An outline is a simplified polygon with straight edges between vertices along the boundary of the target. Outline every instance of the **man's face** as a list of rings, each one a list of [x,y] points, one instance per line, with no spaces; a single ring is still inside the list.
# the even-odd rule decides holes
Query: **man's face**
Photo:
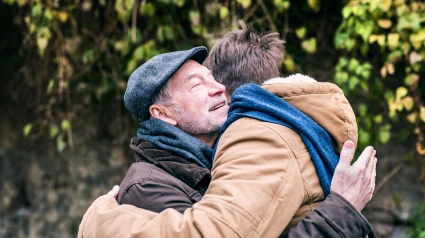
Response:
[[[226,88],[223,85],[216,82],[212,75],[210,70],[193,60],[189,60],[173,75],[170,92],[172,98],[177,104],[171,107],[174,112],[178,127],[190,134],[195,135],[205,135],[212,134],[219,131],[227,118],[228,106],[226,97],[224,93]]]

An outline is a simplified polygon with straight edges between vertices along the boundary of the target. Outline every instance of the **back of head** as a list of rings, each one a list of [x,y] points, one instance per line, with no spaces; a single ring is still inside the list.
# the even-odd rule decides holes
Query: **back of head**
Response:
[[[279,76],[279,66],[283,58],[283,49],[284,41],[280,39],[278,33],[259,34],[251,25],[247,26],[242,22],[240,22],[242,29],[231,31],[220,39],[212,48],[209,55],[204,63],[206,67],[210,69],[215,79],[220,83],[226,86],[226,90],[228,94],[232,94],[239,86],[249,83],[260,84],[269,79],[274,78]]]

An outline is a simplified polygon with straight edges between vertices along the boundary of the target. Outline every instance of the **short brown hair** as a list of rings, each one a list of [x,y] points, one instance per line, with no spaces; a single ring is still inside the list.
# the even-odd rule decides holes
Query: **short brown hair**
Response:
[[[265,34],[260,33],[254,29],[251,25],[246,26],[241,20],[240,22],[242,29],[229,32],[219,40],[212,48],[209,55],[204,63],[206,67],[210,69],[215,79],[220,83],[226,86],[227,93],[231,94],[240,86],[247,83],[261,84],[265,81],[279,76],[279,65],[283,58],[283,46],[285,42],[279,38],[279,33],[274,32]]]

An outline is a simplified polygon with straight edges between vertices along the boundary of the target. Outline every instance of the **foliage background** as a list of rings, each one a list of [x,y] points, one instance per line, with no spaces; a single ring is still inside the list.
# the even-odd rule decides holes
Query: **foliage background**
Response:
[[[258,30],[277,31],[286,42],[285,57],[281,67],[282,74],[305,73],[321,81],[332,81],[342,88],[352,104],[357,116],[359,127],[359,150],[367,145],[399,147],[405,151],[395,166],[382,174],[379,189],[406,166],[413,168],[415,189],[423,199],[425,195],[425,85],[425,4],[418,0],[360,0],[342,1],[320,0],[210,0],[206,1],[186,0],[3,0],[0,4],[0,69],[1,73],[0,104],[1,213],[0,236],[75,236],[81,217],[91,201],[122,179],[133,157],[126,146],[136,130],[137,122],[125,109],[122,101],[128,75],[141,64],[156,54],[201,45],[212,46],[216,40],[229,31],[237,28],[237,20],[251,21]],[[403,220],[409,227],[411,237],[425,237],[423,206],[414,205],[412,218]],[[389,193],[397,206],[405,196],[400,192],[391,190]]]

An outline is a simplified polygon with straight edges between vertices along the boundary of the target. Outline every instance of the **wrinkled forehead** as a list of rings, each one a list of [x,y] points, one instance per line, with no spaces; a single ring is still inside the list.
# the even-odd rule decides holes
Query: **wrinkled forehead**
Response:
[[[189,60],[183,64],[179,69],[171,78],[173,81],[181,83],[188,80],[192,75],[199,74],[208,74],[210,71],[204,66],[193,60]]]

